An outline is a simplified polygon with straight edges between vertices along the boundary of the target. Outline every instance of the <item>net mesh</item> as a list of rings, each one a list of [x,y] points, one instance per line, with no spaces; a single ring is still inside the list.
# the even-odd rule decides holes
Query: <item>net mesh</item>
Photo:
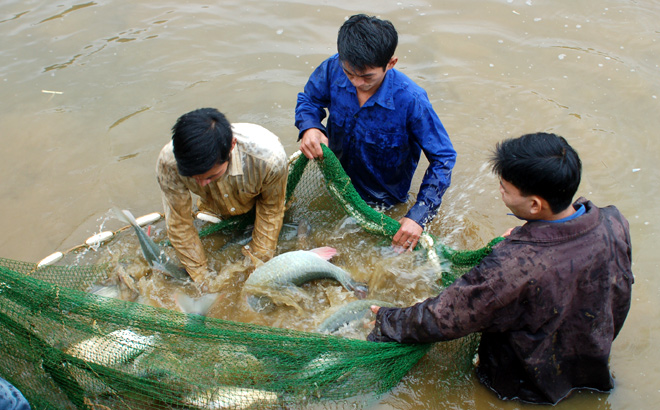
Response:
[[[393,388],[410,369],[431,349],[432,345],[406,345],[394,343],[373,343],[362,340],[211,318],[101,296],[84,291],[107,274],[108,268],[105,264],[48,266],[0,258],[0,375],[18,388],[36,409],[176,409],[329,408],[360,407]],[[399,223],[383,213],[377,212],[362,201],[331,151],[324,146],[324,159],[311,161],[303,156],[292,157],[287,192],[287,220],[303,218],[312,208],[328,222],[350,216],[367,232],[390,240],[398,229]],[[459,251],[443,245],[428,234],[419,249],[437,262],[442,273],[441,282],[445,286],[481,260],[501,238],[496,238],[484,248],[474,251]],[[473,335],[462,339],[433,345],[434,357],[442,359],[447,367],[461,372],[469,367],[479,336]],[[253,221],[254,215],[246,214],[200,229],[200,237],[216,232],[243,229]]]

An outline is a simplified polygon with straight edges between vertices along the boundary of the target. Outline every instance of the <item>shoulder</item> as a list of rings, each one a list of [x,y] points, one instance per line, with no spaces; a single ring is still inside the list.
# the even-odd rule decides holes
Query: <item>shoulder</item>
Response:
[[[317,75],[321,72],[335,72],[339,70],[342,70],[338,54],[335,54],[323,60],[311,75]]]
[[[286,153],[277,135],[260,125],[251,123],[234,123],[232,126],[233,134],[236,139],[240,149],[250,156],[271,162],[278,163],[287,163]]]
[[[388,75],[395,93],[403,94],[415,99],[420,99],[423,101],[428,101],[428,96],[426,91],[405,74],[394,68],[388,71]]]
[[[171,141],[163,147],[159,155],[156,168],[157,178],[162,190],[169,192],[173,192],[175,188],[183,191],[182,182],[183,177],[179,175],[175,157],[173,153],[173,146]]]
[[[619,210],[616,206],[612,205],[606,206],[602,208],[597,207],[590,201],[586,201],[585,204],[588,213],[590,207],[595,212],[599,213],[600,230],[611,236],[613,239],[622,243],[625,242],[628,247],[630,247],[631,240],[629,222]]]
[[[176,160],[174,156],[173,149],[173,145],[171,140],[162,148],[159,154],[157,161],[157,169],[159,172],[167,168],[176,168]]]

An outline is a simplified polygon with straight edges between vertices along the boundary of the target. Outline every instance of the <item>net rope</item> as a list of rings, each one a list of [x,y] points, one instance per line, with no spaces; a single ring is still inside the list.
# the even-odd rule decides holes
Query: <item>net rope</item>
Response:
[[[408,345],[393,343],[375,343],[329,335],[209,318],[96,295],[85,291],[108,272],[107,265],[45,265],[0,258],[0,375],[18,388],[35,409],[200,409],[313,408],[356,407],[390,391],[431,348],[451,367],[462,370],[469,366],[478,341],[478,335],[433,345]],[[328,209],[330,219],[349,215],[367,232],[390,240],[399,228],[398,222],[368,206],[358,195],[337,159],[326,146],[323,159],[310,161],[302,155],[291,156],[287,191],[287,218],[295,220],[312,207]],[[501,238],[496,238],[483,248],[473,251],[455,250],[427,234],[419,248],[443,267],[442,283],[445,287],[484,257]],[[241,229],[253,222],[254,214],[245,214],[200,229],[200,236]],[[337,205],[327,206],[328,196],[319,193],[327,193]]]

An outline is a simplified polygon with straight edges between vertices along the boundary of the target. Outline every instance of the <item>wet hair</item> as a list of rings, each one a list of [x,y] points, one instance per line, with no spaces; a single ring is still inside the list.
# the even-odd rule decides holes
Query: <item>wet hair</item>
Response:
[[[233,139],[233,133],[229,122],[224,115],[214,108],[201,108],[180,116],[172,128],[173,149],[178,169],[180,175],[188,177],[204,174],[216,165],[221,164],[228,161]]]
[[[581,162],[577,153],[567,142],[563,137],[549,133],[536,133],[524,135],[518,138],[505,140],[497,144],[490,161],[494,173],[516,187],[524,196],[535,195],[539,196],[547,201],[553,213],[557,214],[570,206],[581,180]]]
[[[393,56],[398,43],[398,33],[391,22],[362,14],[351,16],[339,29],[337,44],[339,58],[354,68],[361,71],[371,67],[380,67],[385,68]]]

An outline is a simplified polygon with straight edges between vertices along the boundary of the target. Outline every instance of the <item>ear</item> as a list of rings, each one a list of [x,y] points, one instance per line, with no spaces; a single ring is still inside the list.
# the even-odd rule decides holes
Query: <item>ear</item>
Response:
[[[393,56],[388,63],[386,67],[386,71],[394,67],[398,61],[398,57],[394,56]]]
[[[236,140],[237,141],[235,137],[233,137],[232,140],[232,144],[230,149],[230,153],[233,150],[236,144]]]
[[[529,210],[530,214],[536,216],[540,215],[543,210],[547,207],[547,202],[546,202],[540,197],[535,195],[531,195],[530,198],[530,205]]]

